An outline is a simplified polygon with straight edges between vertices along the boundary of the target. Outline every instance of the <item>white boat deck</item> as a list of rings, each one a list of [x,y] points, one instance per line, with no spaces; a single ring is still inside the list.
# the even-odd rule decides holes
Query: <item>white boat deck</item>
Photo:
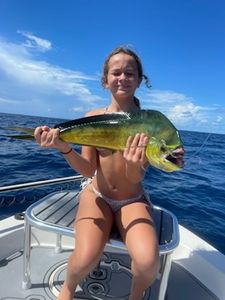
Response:
[[[60,253],[55,253],[55,248],[56,234],[36,229],[32,230],[32,272],[31,276],[32,284],[32,288],[25,290],[22,289],[23,274],[23,240],[24,234],[23,221],[17,221],[12,217],[7,220],[1,222],[0,229],[0,300],[18,300],[22,299],[31,300],[55,300],[65,276],[66,262],[73,247],[73,238],[67,237],[63,237],[62,241],[64,250]],[[210,286],[223,287],[217,279],[223,280],[225,275],[223,271],[224,256],[218,252],[213,254],[220,258],[220,267],[213,264],[213,259],[209,262],[206,256],[194,256],[196,252],[189,247],[192,243],[199,248],[201,242],[201,249],[209,245],[197,237],[193,239],[193,235],[185,229],[181,228],[181,246],[175,252],[169,279],[167,292],[165,300],[225,300],[222,289],[215,294]],[[106,300],[111,299],[124,300],[128,299],[131,276],[129,262],[129,258],[126,254],[117,252],[113,249],[108,248],[102,257],[101,264],[101,273],[92,272],[81,284],[74,299],[99,299]],[[147,290],[144,300],[157,300],[159,283],[157,279],[152,287]],[[208,275],[211,280],[211,286],[203,283],[205,279],[206,274],[209,270],[213,271]],[[193,273],[191,270],[194,264],[195,268]],[[209,263],[205,264],[204,259]],[[195,273],[197,269],[199,274]]]
[[[71,250],[66,250],[61,253],[55,253],[54,248],[44,245],[35,246],[32,252],[32,288],[26,290],[22,289],[23,271],[22,273],[23,257],[23,251],[17,251],[12,255],[0,261],[0,300],[18,300],[22,299],[31,300],[55,300],[65,276],[66,262]],[[128,299],[131,277],[129,263],[129,257],[125,254],[105,252],[102,257],[101,264],[102,275],[96,277],[94,271],[82,282],[77,291],[74,299],[101,299],[107,300],[111,299],[124,300]],[[206,287],[190,273],[181,266],[174,262],[171,269],[166,300],[218,300],[218,298]],[[152,287],[147,290],[144,300],[153,300],[157,299],[158,289],[159,284],[157,280]]]

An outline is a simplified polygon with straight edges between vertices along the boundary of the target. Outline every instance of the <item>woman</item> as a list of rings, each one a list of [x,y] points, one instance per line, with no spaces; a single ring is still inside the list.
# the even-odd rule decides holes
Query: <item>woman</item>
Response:
[[[142,185],[142,181],[148,164],[145,154],[145,149],[149,139],[145,134],[141,133],[129,137],[124,152],[118,151],[114,152],[103,149],[97,149],[93,147],[83,146],[80,154],[74,151],[70,145],[60,140],[58,129],[50,129],[46,125],[35,129],[35,137],[40,146],[57,148],[64,156],[72,168],[84,176],[92,178],[81,193],[78,212],[75,220],[76,242],[76,248],[68,259],[67,275],[57,300],[72,300],[77,285],[98,263],[114,222],[117,226],[126,245],[132,260],[132,272],[133,276],[129,300],[138,300],[142,298],[144,292],[153,282],[159,270],[159,255],[157,239],[151,212],[151,205]],[[128,48],[121,47],[114,50],[105,61],[102,80],[103,86],[111,92],[111,103],[105,108],[100,108],[90,111],[87,116],[117,112],[134,112],[140,110],[139,100],[135,96],[135,91],[144,79],[148,86],[148,78],[144,75],[140,59],[133,51]]]

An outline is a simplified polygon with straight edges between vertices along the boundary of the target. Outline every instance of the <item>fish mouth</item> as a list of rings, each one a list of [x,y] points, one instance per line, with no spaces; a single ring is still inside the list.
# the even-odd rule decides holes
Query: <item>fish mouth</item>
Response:
[[[151,165],[162,170],[166,172],[171,172],[181,170],[184,164],[183,158],[184,154],[184,150],[182,145],[177,147],[173,150],[170,147],[170,150],[163,147],[159,148],[157,144],[153,145],[150,146],[152,147],[147,147],[146,151],[146,155],[149,161],[150,165]]]
[[[174,150],[169,154],[168,153],[165,157],[166,160],[179,167],[179,168],[183,168],[184,164],[184,148],[181,146],[180,146]]]

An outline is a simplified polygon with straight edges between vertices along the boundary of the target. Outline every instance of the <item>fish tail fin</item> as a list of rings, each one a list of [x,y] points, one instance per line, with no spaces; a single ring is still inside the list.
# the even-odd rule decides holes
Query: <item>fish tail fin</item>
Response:
[[[6,129],[9,130],[18,132],[22,132],[25,134],[14,134],[4,135],[5,137],[17,139],[26,140],[34,140],[34,130],[33,128],[17,127],[11,127]]]

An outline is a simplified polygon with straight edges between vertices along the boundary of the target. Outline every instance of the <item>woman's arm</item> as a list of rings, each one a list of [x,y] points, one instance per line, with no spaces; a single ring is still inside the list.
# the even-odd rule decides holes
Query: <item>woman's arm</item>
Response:
[[[65,159],[66,159],[70,166],[77,171],[77,172],[86,177],[92,177],[94,174],[97,167],[97,163],[96,150],[92,147],[83,146],[82,149],[81,154],[73,150],[67,154],[63,154]]]
[[[97,163],[97,156],[95,148],[83,146],[82,149],[82,154],[79,153],[73,150],[71,146],[67,143],[59,139],[59,129],[51,129],[46,126],[36,127],[34,134],[36,140],[42,147],[51,148],[55,148],[59,150],[65,158],[71,167],[81,174],[81,175],[89,177],[93,175],[96,169]]]

